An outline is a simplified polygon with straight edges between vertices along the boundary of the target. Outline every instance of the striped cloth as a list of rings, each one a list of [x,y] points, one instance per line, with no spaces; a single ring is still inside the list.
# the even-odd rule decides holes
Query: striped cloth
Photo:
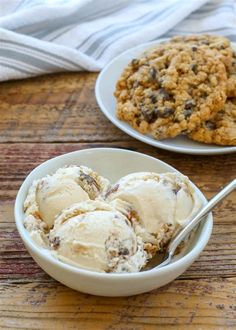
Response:
[[[138,0],[29,0],[0,0],[0,81],[24,78],[52,72],[85,70],[92,71],[99,71],[115,56],[129,48],[144,42],[156,40],[161,36],[171,36],[176,34],[203,33],[207,32],[225,35],[236,42],[236,5],[234,0]]]

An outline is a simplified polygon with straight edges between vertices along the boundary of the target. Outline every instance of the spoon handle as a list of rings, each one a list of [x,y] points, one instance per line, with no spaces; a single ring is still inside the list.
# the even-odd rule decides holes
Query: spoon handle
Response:
[[[222,200],[236,188],[236,179],[232,181],[227,185],[218,193],[200,210],[198,214],[194,216],[186,226],[178,233],[174,239],[169,245],[165,254],[172,258],[177,247],[180,243],[192,230],[202,219],[205,215],[206,215]]]

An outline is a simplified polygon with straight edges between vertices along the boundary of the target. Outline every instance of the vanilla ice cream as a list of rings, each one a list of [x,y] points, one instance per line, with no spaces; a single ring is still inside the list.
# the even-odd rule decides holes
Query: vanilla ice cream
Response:
[[[92,170],[86,167],[73,165],[67,167],[59,168],[55,173],[34,181],[30,188],[24,204],[25,217],[24,222],[25,227],[36,244],[49,250],[57,259],[80,268],[101,272],[112,272],[116,273],[129,272],[139,272],[157,252],[165,247],[178,229],[186,225],[189,220],[201,208],[201,202],[188,178],[178,173],[166,173],[160,174],[149,172],[132,173],[122,178],[114,185],[110,185],[109,181]]]
[[[144,242],[156,244],[158,249],[162,247],[172,237],[175,230],[180,226],[184,226],[190,217],[200,208],[201,204],[200,200],[193,189],[187,177],[176,173],[171,173],[159,174],[148,172],[141,172],[127,175],[119,180],[107,193],[106,197],[107,201],[113,202],[114,206],[119,209],[119,199],[127,203],[126,211],[129,215],[135,229],[136,234],[141,236]]]
[[[27,227],[30,221],[30,227],[32,232],[32,218],[43,220],[50,229],[52,227],[56,216],[63,209],[75,203],[97,198],[107,190],[109,186],[109,181],[90,169],[84,166],[69,166],[67,167],[59,168],[54,174],[46,176],[38,180],[34,181],[30,188],[24,204],[24,210],[26,215],[25,222],[25,226]]]
[[[48,247],[49,242],[48,240],[49,228],[45,222],[38,218],[37,218],[31,214],[29,214],[24,220],[24,225],[33,240],[38,246],[46,248]]]
[[[55,256],[62,261],[79,267],[101,272],[137,272],[147,263],[147,255],[143,248],[143,243],[141,239],[137,237],[130,223],[124,215],[107,203],[100,201],[94,201],[90,200],[76,204],[62,211],[60,215],[56,219],[54,227],[50,233],[50,244]]]

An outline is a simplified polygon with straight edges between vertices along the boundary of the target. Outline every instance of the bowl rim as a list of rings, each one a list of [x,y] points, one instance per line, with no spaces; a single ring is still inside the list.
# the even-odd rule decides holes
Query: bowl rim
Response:
[[[37,166],[27,175],[20,188],[17,194],[14,207],[14,214],[16,226],[22,240],[28,249],[41,258],[46,260],[49,263],[66,271],[96,279],[105,279],[109,281],[114,279],[125,280],[132,278],[146,278],[146,279],[172,271],[176,268],[181,268],[188,264],[198,256],[205,247],[209,240],[212,232],[213,224],[212,212],[206,217],[199,237],[192,249],[179,259],[168,265],[162,268],[146,270],[147,271],[132,273],[105,273],[93,271],[77,267],[63,262],[53,256],[52,254],[48,253],[48,250],[37,245],[31,238],[27,230],[24,228],[22,219],[20,214],[23,206],[22,203],[22,194],[25,187],[27,185],[35,179],[35,172],[37,173],[40,169],[45,167],[49,164],[56,163],[58,160],[65,159],[69,156],[72,156],[76,154],[84,154],[89,153],[92,151],[96,153],[105,152],[135,154],[142,157],[156,161],[169,168],[171,170],[178,173],[182,173],[163,161],[148,155],[138,152],[125,149],[115,148],[100,148],[89,148],[70,152],[48,159]],[[206,202],[207,200],[201,191],[191,182],[199,195]]]

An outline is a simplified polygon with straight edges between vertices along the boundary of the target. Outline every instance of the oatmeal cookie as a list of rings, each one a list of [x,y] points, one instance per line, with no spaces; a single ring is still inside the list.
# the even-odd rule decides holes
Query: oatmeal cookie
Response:
[[[188,36],[178,36],[174,37],[169,41],[175,45],[180,45],[186,43],[199,47],[207,47],[220,53],[222,62],[225,64],[228,78],[226,84],[226,93],[228,97],[236,97],[236,54],[233,50],[231,46],[230,40],[226,38],[221,36],[211,35],[192,35]]]
[[[176,46],[179,45],[180,47],[184,43],[191,44],[192,46],[203,47],[216,51],[220,54],[222,62],[225,64],[227,73],[228,79],[226,83],[226,93],[228,97],[236,97],[236,54],[233,50],[231,46],[230,40],[222,36],[210,35],[191,35],[189,36],[179,36],[173,37],[169,42]]]
[[[221,57],[222,62],[224,63],[228,71],[230,70],[231,66],[232,58],[233,54],[233,50],[231,46],[230,40],[222,36],[214,35],[210,35],[204,34],[206,35],[196,35],[180,36],[176,36],[168,41],[174,45],[179,44],[185,45],[187,44],[197,47],[201,47],[206,49],[210,49],[217,52]]]
[[[228,71],[228,79],[226,85],[226,91],[227,97],[236,97],[236,52],[233,52],[231,65]]]
[[[194,131],[189,134],[190,138],[197,141],[207,143],[212,143],[220,145],[236,145],[236,98],[232,99],[227,99],[227,100],[223,109],[215,115],[215,117],[209,121],[202,123],[201,127]]]
[[[226,96],[226,84],[227,76],[225,66],[213,51],[202,47],[187,45],[181,49],[179,45],[176,47],[169,47],[169,43],[159,45],[155,50],[144,54],[140,59],[133,59],[123,73],[116,86],[115,96],[117,100],[117,115],[119,119],[129,122],[134,128],[145,134],[148,133],[158,140],[176,136],[183,132],[188,133],[200,126],[202,122],[208,120],[222,108],[225,102]]]

